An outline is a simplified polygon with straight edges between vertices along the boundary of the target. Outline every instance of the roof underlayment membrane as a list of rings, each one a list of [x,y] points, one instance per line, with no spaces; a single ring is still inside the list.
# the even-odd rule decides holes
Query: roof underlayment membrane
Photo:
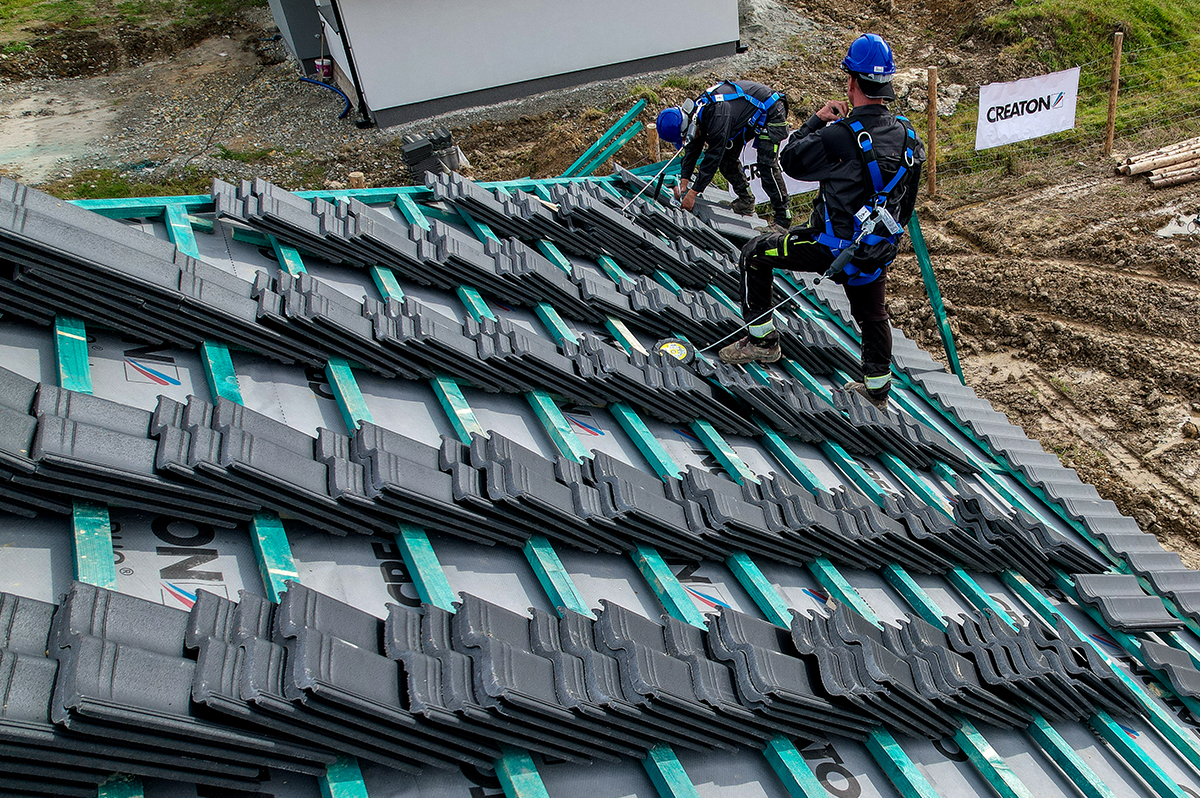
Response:
[[[625,172],[609,178],[478,184],[450,174],[417,188],[291,193],[262,182],[215,185],[211,196],[66,203],[4,178],[0,184],[0,795],[279,796],[743,796],[1200,795],[1199,577],[896,330],[893,399],[882,414],[842,387],[854,372],[859,340],[840,287],[779,275],[785,359],[769,366],[723,367],[707,352],[684,364],[655,352],[657,339],[681,335],[700,348],[738,329],[736,254],[754,228],[716,205],[693,217],[637,197],[639,178]]]

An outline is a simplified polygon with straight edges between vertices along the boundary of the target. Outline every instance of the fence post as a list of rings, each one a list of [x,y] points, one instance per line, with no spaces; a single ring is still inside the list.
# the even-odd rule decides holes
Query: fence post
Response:
[[[937,133],[937,95],[938,83],[937,66],[927,68],[928,78],[928,103],[927,108],[928,114],[926,150],[926,166],[928,181],[928,195],[936,195]]]
[[[1110,83],[1109,100],[1105,142],[1103,150],[1104,155],[1110,155],[1113,148],[1115,125],[1116,105],[1118,94],[1123,36],[1123,32],[1115,32],[1113,42],[1113,56]]]

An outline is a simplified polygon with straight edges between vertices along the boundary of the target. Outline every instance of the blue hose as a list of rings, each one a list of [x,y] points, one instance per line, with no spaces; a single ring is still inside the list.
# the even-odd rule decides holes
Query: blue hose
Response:
[[[301,81],[324,87],[335,92],[343,98],[346,104],[344,110],[337,118],[343,119],[349,114],[351,107],[351,102],[348,96],[340,89],[333,85],[305,77],[300,77]]]

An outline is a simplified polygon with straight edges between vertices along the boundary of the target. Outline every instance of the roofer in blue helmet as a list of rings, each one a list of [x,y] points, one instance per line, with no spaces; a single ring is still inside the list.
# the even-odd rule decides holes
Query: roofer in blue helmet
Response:
[[[925,150],[908,120],[890,113],[885,103],[895,99],[892,83],[895,67],[890,45],[876,34],[865,34],[854,40],[841,66],[847,74],[848,101],[830,100],[792,134],[780,157],[782,168],[790,177],[821,184],[807,225],[798,225],[785,234],[769,233],[752,240],[743,248],[741,259],[743,316],[748,322],[748,335],[720,351],[720,359],[725,363],[772,362],[781,358],[779,339],[772,320],[774,269],[823,273],[844,287],[853,316],[861,328],[863,380],[845,386],[862,394],[878,408],[885,409],[890,386],[892,338],[885,298],[886,273],[897,253],[899,240],[914,208]]]
[[[788,198],[777,156],[779,145],[787,135],[787,101],[786,96],[762,84],[749,81],[724,81],[711,87],[694,100],[687,100],[682,105],[665,109],[658,116],[656,125],[659,138],[684,149],[681,164],[681,180],[675,191],[685,210],[691,211],[697,198],[705,189],[719,170],[737,196],[731,208],[741,215],[753,215],[754,197],[740,162],[741,152],[746,142],[755,140],[758,173],[773,209],[773,221],[782,231],[788,227]]]

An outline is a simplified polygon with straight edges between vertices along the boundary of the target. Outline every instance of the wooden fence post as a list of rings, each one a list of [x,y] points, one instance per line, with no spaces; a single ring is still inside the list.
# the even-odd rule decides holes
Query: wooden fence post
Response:
[[[1110,83],[1109,100],[1105,142],[1103,150],[1103,154],[1107,155],[1111,154],[1113,147],[1115,128],[1116,105],[1118,94],[1123,37],[1123,33],[1115,32],[1113,42],[1113,56]]]
[[[936,195],[937,135],[937,97],[938,83],[937,66],[927,68],[928,78],[928,103],[927,108],[928,114],[926,152],[926,166],[928,181],[928,195]]]

